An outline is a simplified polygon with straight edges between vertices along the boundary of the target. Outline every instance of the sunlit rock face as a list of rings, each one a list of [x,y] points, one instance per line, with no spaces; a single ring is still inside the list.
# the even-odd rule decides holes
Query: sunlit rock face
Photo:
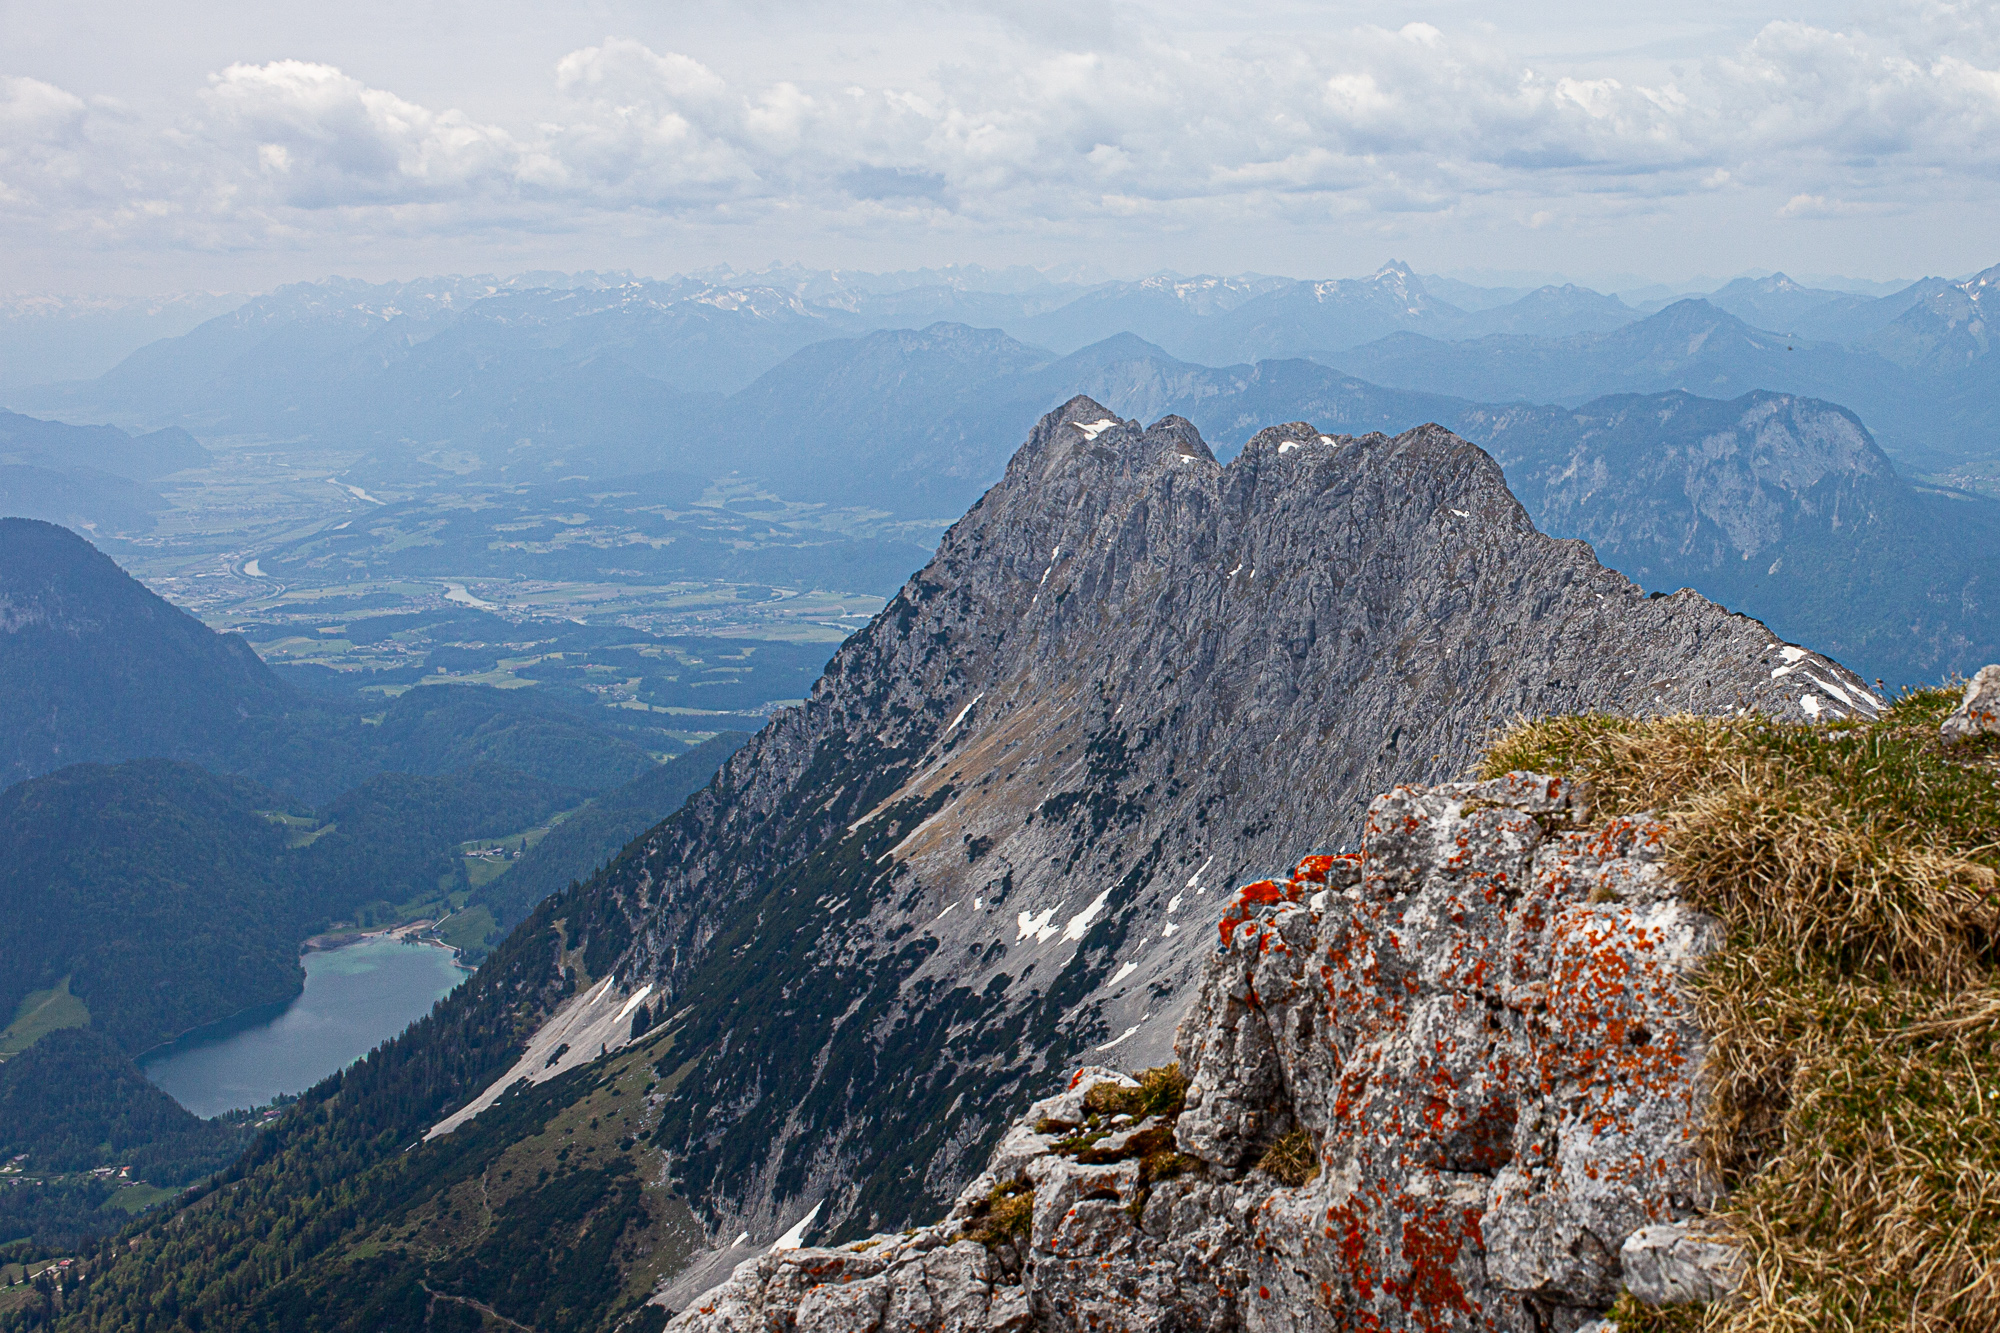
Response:
[[[1721,943],[1720,924],[1683,901],[1661,865],[1661,826],[1646,818],[1597,819],[1560,780],[1515,773],[1492,782],[1394,788],[1369,806],[1358,853],[1306,857],[1288,878],[1243,887],[1208,939],[1214,947],[1176,1041],[1187,1089],[1172,1111],[1107,1114],[1131,1079],[1086,1067],[1015,1126],[942,1224],[835,1248],[778,1250],[747,1262],[672,1325],[686,1333],[750,1330],[1177,1330],[1573,1333],[1615,1299],[1627,1239],[1697,1215],[1714,1200],[1696,1153],[1704,1047],[1685,992],[1690,972]]]

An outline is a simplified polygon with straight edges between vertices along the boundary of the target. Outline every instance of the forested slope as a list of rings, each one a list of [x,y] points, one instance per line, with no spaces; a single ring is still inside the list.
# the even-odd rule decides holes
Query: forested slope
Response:
[[[720,765],[750,738],[745,732],[724,732],[614,790],[601,795],[557,825],[498,878],[473,893],[471,904],[487,906],[502,928],[522,919],[539,901],[574,881],[585,879],[653,825],[673,813],[692,794],[707,785]]]
[[[67,982],[99,1030],[133,1053],[241,1008],[290,998],[302,984],[297,945],[315,915],[285,861],[286,831],[257,812],[272,799],[250,784],[166,760],[143,760],[117,766],[79,765],[0,791],[0,1013],[11,1014],[28,994]]]

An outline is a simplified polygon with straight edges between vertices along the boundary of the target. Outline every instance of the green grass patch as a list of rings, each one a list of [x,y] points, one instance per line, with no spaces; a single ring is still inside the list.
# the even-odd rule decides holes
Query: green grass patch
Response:
[[[289,850],[309,846],[324,836],[337,830],[337,824],[278,810],[258,810],[258,814],[268,821],[285,828],[287,836],[286,845]]]
[[[1025,1178],[995,1184],[984,1202],[974,1210],[973,1217],[959,1239],[975,1241],[991,1249],[1025,1242],[1031,1231],[1035,1198],[1033,1187]]]
[[[10,1057],[25,1050],[49,1032],[64,1028],[85,1027],[91,1023],[91,1014],[82,1000],[69,992],[70,978],[66,976],[53,988],[29,993],[17,1007],[7,1028],[0,1032],[0,1058]]]
[[[138,1212],[175,1198],[179,1191],[139,1182],[124,1186],[115,1192],[107,1202],[107,1206],[117,1208],[129,1214]]]
[[[1298,1188],[1320,1174],[1321,1165],[1316,1148],[1307,1130],[1296,1129],[1274,1141],[1258,1163],[1258,1168],[1272,1175],[1287,1187]]]
[[[468,855],[463,858],[467,883],[476,889],[497,879],[513,865],[512,861]]]
[[[488,940],[498,925],[488,907],[480,906],[456,913],[447,919],[434,933],[445,944],[461,950],[483,950]]]
[[[1178,1063],[1174,1063],[1140,1071],[1134,1075],[1138,1087],[1127,1087],[1106,1081],[1096,1084],[1086,1092],[1083,1103],[1086,1113],[1108,1116],[1124,1114],[1136,1120],[1155,1115],[1170,1118],[1177,1118],[1183,1108],[1189,1081]]]
[[[1492,746],[1483,775],[1527,768],[1584,783],[1599,816],[1653,811],[1665,822],[1668,865],[1692,901],[1724,921],[1730,941],[1695,978],[1695,1013],[1711,1041],[1705,1074],[1713,1091],[1702,1136],[1711,1167],[1732,1191],[1717,1214],[1743,1239],[1751,1269],[1741,1300],[1703,1310],[1620,1313],[1620,1327],[1748,1333],[1752,1330],[1952,1330],[2000,1328],[2000,929],[2000,737],[1945,747],[1937,730],[1958,692],[1937,689],[1905,695],[1879,719],[1810,727],[1757,717],[1562,718],[1520,725]]]

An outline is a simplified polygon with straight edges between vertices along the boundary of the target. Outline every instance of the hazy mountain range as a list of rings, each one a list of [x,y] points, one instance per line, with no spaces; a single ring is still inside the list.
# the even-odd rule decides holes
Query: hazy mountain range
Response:
[[[397,360],[342,352],[351,380],[315,379],[316,409],[289,403],[275,373],[238,399],[244,412],[359,414],[329,433],[367,446],[344,480],[393,499],[378,518],[394,524],[405,508],[425,535],[384,547],[368,525],[291,536],[261,557],[273,578],[339,567],[411,576],[600,577],[608,565],[645,577],[722,577],[888,591],[923,557],[920,542],[892,535],[842,537],[776,527],[747,543],[744,513],[692,507],[710,476],[727,469],[793,501],[940,523],[976,499],[1047,404],[1081,392],[1141,421],[1176,413],[1195,423],[1222,457],[1270,421],[1310,420],[1329,430],[1395,432],[1433,420],[1493,449],[1537,522],[1554,534],[1591,539],[1604,559],[1651,589],[1691,587],[1839,652],[1866,675],[1898,682],[1975,669],[2000,649],[1995,501],[1908,480],[1850,404],[1883,387],[1886,353],[1765,335],[1704,301],[1683,301],[1605,332],[1542,338],[1508,334],[1450,343],[1401,332],[1341,354],[1208,367],[1123,332],[1061,357],[996,330],[949,323],[809,342],[730,395],[681,393],[608,351],[565,369],[561,349],[508,342],[523,310],[541,310],[544,330],[652,329],[656,356],[701,320],[742,332],[781,322],[797,337],[818,317],[795,293],[774,293],[755,319],[703,288],[669,319],[623,286],[480,296],[453,316],[465,293],[433,287],[405,306],[362,308],[315,287],[323,334],[447,321]],[[1874,336],[1932,383],[1962,363],[1965,393],[1924,399],[1928,419],[1973,400],[1993,372],[1978,325],[1989,282],[1939,286],[1909,303]],[[107,471],[151,450],[150,476],[200,448],[176,426],[135,441],[113,428],[66,428],[12,417],[13,440],[41,431],[40,459]],[[573,518],[514,517],[511,542],[494,542],[495,503],[554,511],[584,503],[632,510],[611,545],[577,545]],[[140,502],[116,487],[70,482],[72,500],[28,511],[115,530]],[[299,345],[297,321],[266,313],[285,334],[259,343],[255,365]],[[242,313],[203,327],[216,346],[243,333]],[[1239,283],[1231,310],[1280,294],[1295,304],[1313,295],[1299,284],[1245,300]],[[428,499],[482,488],[480,504],[428,509]],[[1395,272],[1362,284],[1366,296],[1415,282]],[[1755,291],[1791,300],[1789,284],[1767,279]],[[381,438],[391,427],[428,432],[422,440]],[[158,352],[193,358],[200,338]],[[652,512],[664,504],[679,516],[664,530]],[[1362,378],[1323,362],[1364,367]]]
[[[1825,396],[1855,410],[1892,455],[1924,468],[1990,455],[1997,389],[1980,304],[1995,271],[1961,282],[1926,279],[1884,298],[1800,287],[1782,276],[1743,281],[1649,315],[1610,296],[1571,286],[1538,288],[1504,304],[1470,311],[1434,296],[1408,267],[1392,263],[1368,278],[1311,282],[1267,277],[1202,277],[980,290],[965,281],[893,286],[852,276],[795,271],[644,282],[605,276],[439,279],[375,285],[339,280],[288,286],[135,352],[96,380],[15,395],[17,402],[68,417],[99,412],[127,423],[383,447],[417,456],[446,444],[481,452],[563,453],[583,446],[641,455],[729,432],[733,420],[723,401],[815,342],[947,322],[1001,331],[1052,361],[1117,335],[1134,334],[1181,360],[1214,366],[1308,355],[1378,383],[1491,401],[1582,401],[1609,393],[1677,389],[1721,397],[1761,388]]]

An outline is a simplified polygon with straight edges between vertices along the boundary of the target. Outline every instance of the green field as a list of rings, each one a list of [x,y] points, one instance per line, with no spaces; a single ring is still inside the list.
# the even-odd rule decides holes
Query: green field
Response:
[[[181,1191],[157,1187],[140,1181],[123,1187],[113,1194],[107,1205],[131,1214],[174,1198]]]
[[[41,1258],[24,1263],[14,1262],[0,1264],[0,1290],[22,1284],[41,1272],[55,1265],[59,1261],[51,1258]]]
[[[440,941],[456,949],[483,953],[488,936],[494,932],[497,924],[490,910],[483,904],[470,909],[455,913],[433,932]]]
[[[29,993],[17,1007],[10,1023],[0,1034],[0,1058],[12,1056],[26,1049],[49,1032],[64,1028],[89,1026],[91,1015],[83,1001],[69,993],[69,979],[66,975],[55,988]]]
[[[287,831],[287,848],[294,849],[308,846],[336,828],[335,824],[322,822],[309,816],[303,816],[275,810],[259,810],[259,814],[267,820],[285,827]]]

